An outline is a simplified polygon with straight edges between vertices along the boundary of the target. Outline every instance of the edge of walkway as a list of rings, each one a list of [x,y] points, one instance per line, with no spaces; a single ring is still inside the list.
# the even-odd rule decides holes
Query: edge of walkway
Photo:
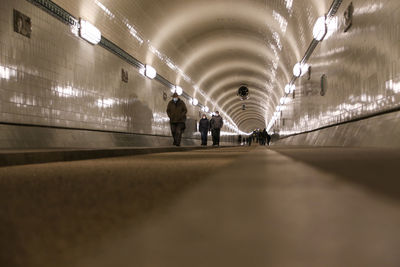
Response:
[[[206,149],[212,149],[226,147],[233,147],[231,146],[226,146],[214,147],[210,146],[206,147],[196,146],[189,146],[187,147],[136,147],[89,149],[55,149],[19,150],[21,151],[13,150],[0,152],[0,167],[33,164],[57,162],[68,161],[72,161],[103,158],[149,154],[156,153],[179,152]]]

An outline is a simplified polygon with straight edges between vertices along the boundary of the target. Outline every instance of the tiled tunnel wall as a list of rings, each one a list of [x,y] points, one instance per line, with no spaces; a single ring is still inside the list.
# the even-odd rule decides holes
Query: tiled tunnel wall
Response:
[[[315,131],[290,136],[273,142],[273,145],[295,146],[301,145],[312,146],[331,146],[354,147],[375,147],[396,148],[400,147],[400,124],[398,123],[400,119],[400,112],[393,112],[386,114],[335,126]]]
[[[379,114],[389,110],[393,111],[400,110],[400,13],[400,2],[396,0],[379,1],[367,0],[347,0],[342,2],[335,21],[332,33],[327,36],[324,41],[320,43],[308,62],[311,66],[311,75],[306,75],[300,78],[296,83],[297,88],[290,102],[282,113],[282,118],[275,126],[275,131],[280,131],[281,135],[286,135],[313,130],[326,126],[367,117],[374,114]],[[317,145],[400,146],[399,113],[388,114],[324,129],[282,140],[281,144]],[[344,14],[351,3],[354,9],[352,25],[347,31]],[[323,84],[325,92],[321,94]],[[324,75],[325,81],[321,82]],[[313,26],[311,21],[309,27]]]
[[[0,141],[0,148],[67,147],[141,146],[171,145],[169,121],[165,111],[171,94],[170,89],[155,80],[151,80],[139,74],[138,70],[100,46],[94,46],[75,35],[68,25],[64,24],[37,7],[25,0],[1,0],[0,9],[0,120],[1,124]],[[184,144],[199,144],[199,138],[196,132],[196,123],[200,116],[199,108],[191,106],[185,99],[188,110]],[[13,13],[14,9],[31,18],[32,32],[29,38],[14,31]],[[128,82],[122,81],[122,68],[128,72]],[[235,138],[224,136],[224,142],[230,142]]]

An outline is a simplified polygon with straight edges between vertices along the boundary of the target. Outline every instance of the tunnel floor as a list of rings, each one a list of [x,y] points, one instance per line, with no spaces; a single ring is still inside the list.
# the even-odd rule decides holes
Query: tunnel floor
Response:
[[[390,149],[360,148],[259,147],[253,146],[154,154],[103,159],[28,165],[0,168],[0,266],[74,266],[78,267],[127,266],[153,267],[202,266],[308,266],[400,266],[400,186],[398,171],[400,150]]]

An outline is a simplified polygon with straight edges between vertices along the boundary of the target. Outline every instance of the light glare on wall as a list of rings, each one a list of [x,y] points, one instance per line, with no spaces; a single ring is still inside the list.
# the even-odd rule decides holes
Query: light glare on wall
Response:
[[[80,28],[79,33],[80,37],[91,43],[95,45],[99,43],[101,39],[101,33],[99,29],[98,29],[93,25],[87,21],[80,19]]]
[[[151,66],[150,65],[146,65],[145,70],[145,74],[148,78],[153,79],[156,77],[157,73],[155,69]]]
[[[318,18],[314,26],[313,31],[313,35],[314,39],[318,41],[322,41],[326,35],[327,33],[327,27],[326,20],[325,16],[322,16]]]

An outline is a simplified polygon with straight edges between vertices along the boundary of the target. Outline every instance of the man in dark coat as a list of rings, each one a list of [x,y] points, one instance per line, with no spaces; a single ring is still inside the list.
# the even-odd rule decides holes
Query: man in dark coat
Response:
[[[217,112],[216,110],[215,115],[213,115],[211,120],[210,121],[210,126],[212,134],[213,140],[213,146],[219,146],[220,138],[220,131],[223,126],[223,120],[218,111]]]
[[[179,98],[177,93],[172,94],[172,99],[168,104],[167,109],[167,113],[170,120],[171,132],[174,140],[173,145],[178,146],[180,146],[182,134],[185,128],[186,117],[187,109],[185,103],[180,99]]]
[[[267,131],[266,133],[266,138],[268,146],[269,146],[271,141],[271,137],[268,133]]]
[[[265,145],[264,146],[266,145],[267,136],[268,134],[265,128],[264,129],[261,133],[261,141],[262,139],[261,145]]]
[[[208,132],[210,128],[210,122],[207,118],[205,114],[204,115],[203,113],[202,118],[199,122],[199,131],[201,134],[201,141],[202,141],[201,145],[203,146],[207,146],[207,140]]]

